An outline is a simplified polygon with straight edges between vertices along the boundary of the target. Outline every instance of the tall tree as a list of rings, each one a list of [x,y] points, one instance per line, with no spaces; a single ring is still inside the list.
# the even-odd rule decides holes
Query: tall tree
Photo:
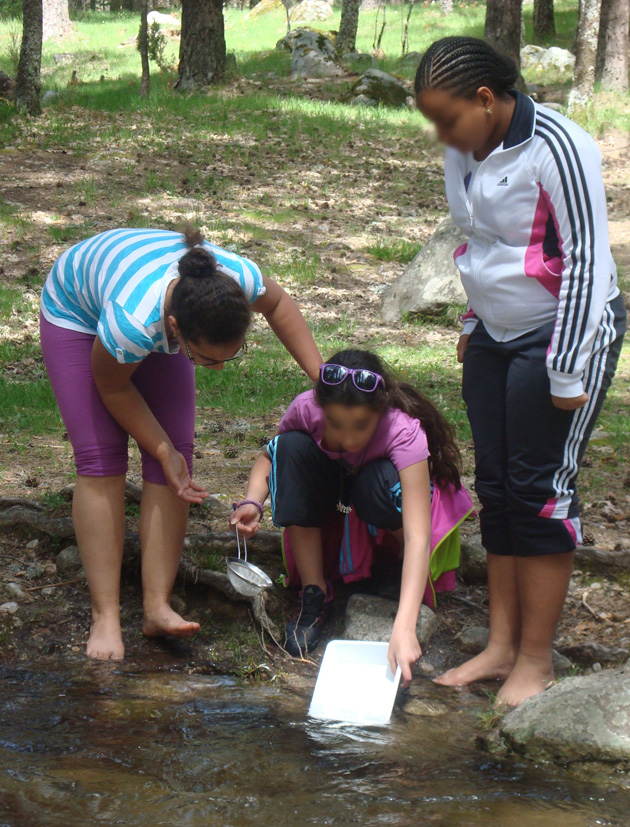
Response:
[[[601,0],[580,0],[579,19],[576,40],[576,61],[574,70],[573,83],[568,102],[568,110],[570,115],[575,116],[590,106],[594,90],[596,61],[601,10]]]
[[[630,10],[630,0],[602,0],[601,17],[598,42],[596,69],[596,80],[601,81],[603,87],[622,92],[627,92],[629,87]]]
[[[534,39],[538,41],[546,39],[555,36],[556,32],[554,10],[554,0],[534,0],[533,7],[533,29]]]
[[[342,7],[339,31],[336,41],[336,45],[338,52],[342,55],[356,50],[356,40],[361,0],[342,0]]]
[[[72,26],[69,15],[69,7],[68,0],[43,0],[43,41],[52,38],[58,38],[66,36],[71,30]]]
[[[522,0],[487,0],[484,36],[485,40],[498,51],[508,56],[514,60],[520,72],[521,27],[522,23]]]
[[[18,110],[25,111],[33,115],[39,114],[41,110],[40,99],[40,82],[42,47],[42,23],[43,17],[42,0],[23,0],[23,24],[21,48],[16,79],[15,94],[16,105]]]
[[[181,91],[202,87],[211,83],[220,82],[225,78],[227,57],[224,31],[223,0],[182,0],[182,19],[178,74],[175,88]]]
[[[150,80],[149,52],[148,12],[148,0],[142,0],[141,17],[140,28],[138,38],[138,47],[141,57],[142,77],[141,82],[140,93],[142,97],[148,96],[150,89]]]

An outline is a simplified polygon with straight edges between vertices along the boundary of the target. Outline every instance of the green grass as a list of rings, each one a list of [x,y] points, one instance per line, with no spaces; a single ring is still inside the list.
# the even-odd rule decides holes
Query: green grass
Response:
[[[414,258],[421,248],[421,245],[402,239],[380,240],[375,244],[366,246],[366,251],[381,261],[398,261],[402,263],[408,263]]]

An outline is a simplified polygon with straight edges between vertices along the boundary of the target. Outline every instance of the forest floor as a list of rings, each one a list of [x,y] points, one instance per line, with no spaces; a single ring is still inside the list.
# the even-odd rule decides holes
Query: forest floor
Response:
[[[38,296],[48,269],[66,247],[82,238],[116,226],[178,227],[186,219],[198,224],[210,240],[253,258],[296,297],[324,355],[346,344],[375,349],[431,396],[456,426],[464,459],[465,480],[472,484],[472,444],[459,390],[460,370],[455,358],[459,308],[432,318],[410,319],[391,327],[380,320],[381,292],[397,279],[446,213],[440,148],[417,113],[362,110],[337,103],[342,92],[333,83],[296,87],[278,75],[275,67],[267,80],[243,76],[208,96],[175,97],[162,78],[150,103],[139,102],[128,80],[70,87],[38,120],[7,119],[2,126],[0,221],[2,225],[0,272],[0,496],[32,498],[47,508],[50,516],[69,516],[69,505],[60,492],[74,480],[71,452],[45,375],[38,344]],[[290,400],[308,384],[261,320],[255,322],[248,359],[219,373],[198,369],[198,413],[195,453],[196,477],[225,504],[242,497],[251,465]],[[16,582],[25,593],[15,614],[0,616],[0,657],[32,660],[43,651],[81,657],[88,628],[88,592],[83,579],[62,586],[54,557],[71,542],[21,528],[0,533],[0,602],[14,600],[6,584]],[[588,541],[603,549],[630,549],[630,419],[630,349],[626,344],[617,377],[585,460],[580,486]],[[194,644],[176,644],[174,651],[189,661],[210,660],[245,675],[258,674],[261,658],[284,670],[292,667],[261,647],[245,606],[181,583],[175,590],[203,627]],[[576,572],[558,636],[559,646],[594,640],[609,646],[630,644],[630,580],[627,573],[604,576],[584,566]],[[597,128],[609,198],[611,241],[626,292],[630,274],[630,157],[627,134],[613,122]],[[441,630],[434,647],[436,665],[458,659],[449,644],[465,627],[487,623],[486,587],[459,584],[456,596],[440,600]],[[161,645],[141,638],[138,566],[129,565],[123,579],[123,620],[129,656],[142,658]],[[201,508],[192,509],[190,532],[227,529]],[[293,597],[277,589],[276,620],[286,617]],[[280,556],[259,559],[275,578],[281,572]],[[131,446],[130,478],[140,483],[138,453]],[[128,504],[128,530],[137,528],[137,505]],[[565,87],[549,85],[547,99],[562,100]],[[463,527],[465,536],[478,532],[476,520]],[[347,590],[339,592],[340,619]]]

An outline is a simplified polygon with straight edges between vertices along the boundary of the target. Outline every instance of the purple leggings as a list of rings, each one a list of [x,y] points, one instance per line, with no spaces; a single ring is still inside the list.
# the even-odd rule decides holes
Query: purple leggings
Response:
[[[102,477],[125,474],[128,467],[128,434],[118,424],[104,406],[92,376],[91,357],[95,336],[59,327],[40,317],[41,345],[44,361],[68,436],[73,448],[76,468],[78,475]],[[178,451],[185,457],[192,475],[195,405],[195,386],[194,367],[185,355],[153,353],[144,359],[133,375],[132,381]],[[141,448],[143,480],[162,485],[166,484],[160,463]]]

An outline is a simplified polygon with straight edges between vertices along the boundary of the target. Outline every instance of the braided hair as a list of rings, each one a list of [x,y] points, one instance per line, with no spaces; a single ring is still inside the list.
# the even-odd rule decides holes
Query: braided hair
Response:
[[[449,36],[434,42],[423,55],[415,77],[415,91],[417,95],[426,90],[439,88],[451,91],[455,95],[459,97],[473,98],[480,87],[487,87],[497,96],[504,95],[514,88],[519,76],[516,65],[512,59],[499,53],[483,40],[471,37]]]
[[[204,341],[212,345],[227,345],[243,339],[251,321],[251,309],[244,291],[234,279],[218,270],[214,256],[202,246],[203,237],[200,231],[188,225],[183,233],[190,250],[179,260],[178,267],[180,277],[173,291],[171,302],[171,308],[183,338],[194,343]]]

